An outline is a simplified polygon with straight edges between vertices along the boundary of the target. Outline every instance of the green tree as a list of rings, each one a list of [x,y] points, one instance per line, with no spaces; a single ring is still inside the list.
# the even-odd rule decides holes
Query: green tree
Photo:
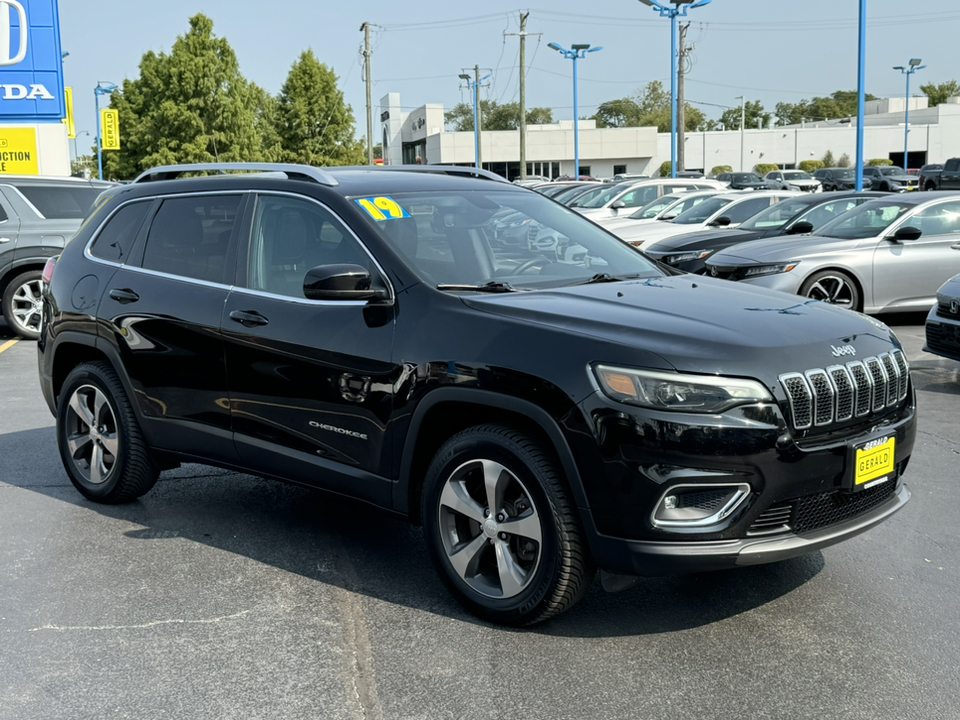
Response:
[[[493,131],[498,130],[518,130],[520,125],[520,109],[518,101],[501,105],[492,100],[479,100],[479,106],[481,117],[481,129]],[[445,122],[453,125],[456,131],[473,131],[474,127],[472,104],[460,103],[444,115]],[[553,122],[552,112],[550,108],[537,107],[527,109],[527,124],[548,124]]]
[[[748,101],[744,104],[743,111],[743,115],[745,119],[745,124],[747,129],[757,129],[762,120],[763,127],[768,127],[772,115],[764,110],[763,104],[759,101]],[[741,108],[735,107],[726,110],[721,114],[719,122],[728,130],[739,130],[741,121]]]
[[[877,167],[892,166],[893,162],[888,158],[874,158],[868,160],[865,164],[869,167]]]
[[[826,97],[815,97],[809,100],[802,100],[797,103],[777,103],[775,113],[778,118],[778,124],[783,125],[799,124],[804,120],[822,120],[857,116],[857,91],[837,91]],[[865,94],[865,100],[870,101],[878,99],[870,94]]]
[[[847,168],[851,166],[851,161],[850,157],[847,153],[843,153],[837,161],[836,166],[842,168]]]
[[[836,167],[836,161],[834,156],[831,150],[827,150],[821,161],[823,163],[823,167]]]
[[[817,160],[802,160],[798,165],[799,169],[811,174],[820,168],[824,167],[824,165],[821,161]]]
[[[152,166],[172,163],[226,161],[258,161],[264,159],[262,124],[258,127],[257,112],[264,92],[243,78],[234,52],[225,39],[214,36],[212,21],[201,13],[190,19],[188,32],[175,40],[170,54],[150,52],[144,54],[139,65],[140,77],[124,81],[122,88],[111,95],[111,107],[118,110],[121,132],[121,150],[104,152],[105,176],[113,178],[129,178]]]
[[[277,99],[277,130],[281,141],[284,160],[318,166],[352,165],[363,164],[366,160],[365,146],[355,139],[354,117],[351,107],[344,102],[343,93],[337,86],[337,79],[332,69],[319,62],[310,49],[302,53],[291,69]]]
[[[661,165],[659,169],[659,177],[670,177],[672,170],[673,165],[672,161],[664,161]]]
[[[955,79],[937,84],[929,83],[920,86],[921,91],[925,93],[929,100],[929,106],[932,107],[945,103],[947,99],[951,97],[960,96],[960,86]]]
[[[593,117],[598,127],[603,128],[637,127],[641,126],[641,111],[636,102],[630,98],[622,98],[601,103]]]
[[[659,132],[670,132],[672,123],[670,95],[659,81],[653,81],[637,92],[634,96],[602,103],[593,117],[597,122],[597,127],[657,127]],[[685,103],[685,130],[696,131],[705,126],[706,119],[702,111]]]

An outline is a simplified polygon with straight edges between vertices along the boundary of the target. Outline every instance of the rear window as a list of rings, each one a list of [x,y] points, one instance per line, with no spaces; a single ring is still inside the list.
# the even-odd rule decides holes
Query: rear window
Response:
[[[65,187],[34,185],[17,186],[18,191],[31,203],[44,218],[51,219],[81,219],[85,217],[103,188],[86,186],[70,187]]]

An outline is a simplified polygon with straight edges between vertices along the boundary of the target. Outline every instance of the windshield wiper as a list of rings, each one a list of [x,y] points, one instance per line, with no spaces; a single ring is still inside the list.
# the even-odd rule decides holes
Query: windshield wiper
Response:
[[[496,281],[492,281],[482,284],[438,284],[436,289],[445,290],[470,290],[484,292],[516,292],[518,289],[508,283]]]
[[[579,285],[612,282],[618,282],[631,279],[635,279],[641,277],[641,274],[634,274],[614,276],[608,273],[599,273],[586,280],[575,284]]]

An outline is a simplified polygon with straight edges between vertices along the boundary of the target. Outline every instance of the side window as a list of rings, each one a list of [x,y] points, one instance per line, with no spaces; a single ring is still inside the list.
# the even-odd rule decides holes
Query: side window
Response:
[[[921,230],[923,236],[954,235],[960,233],[960,202],[948,202],[924,209],[906,221],[905,225],[917,227]]]
[[[759,212],[771,204],[769,197],[762,197],[758,198],[752,198],[729,208],[723,214],[730,218],[732,224],[741,223]]]
[[[51,219],[81,219],[86,215],[103,188],[91,187],[82,185],[74,186],[51,186],[43,185],[23,184],[17,186],[18,191],[31,203],[44,218]]]
[[[314,202],[294,198],[264,195],[259,198],[254,218],[247,267],[246,286],[250,289],[299,298],[303,297],[303,282],[307,271],[317,266],[341,263],[357,264],[371,270],[372,263],[363,248],[332,213]]]
[[[147,236],[142,268],[212,282],[224,282],[224,268],[230,236],[236,222],[241,195],[200,195],[165,199],[153,219]]]
[[[4,222],[4,221],[8,220],[8,215],[1,205],[0,208],[0,222]]]
[[[645,205],[658,197],[659,189],[656,185],[637,188],[625,194],[621,199],[626,208],[636,208]]]
[[[152,201],[141,201],[125,205],[109,218],[100,230],[95,239],[90,251],[93,256],[109,261],[121,263],[126,262],[138,232]]]

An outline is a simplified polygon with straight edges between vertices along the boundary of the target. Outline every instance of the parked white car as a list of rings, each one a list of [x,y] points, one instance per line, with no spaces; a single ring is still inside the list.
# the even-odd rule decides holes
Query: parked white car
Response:
[[[709,198],[728,191],[717,189],[685,191],[661,196],[628,215],[612,216],[592,219],[606,229],[612,232],[617,228],[653,223],[659,220],[670,220],[704,201]]]
[[[726,192],[707,199],[669,221],[660,220],[652,223],[617,228],[611,231],[626,242],[636,247],[640,247],[672,236],[713,228],[725,227],[734,228],[749,218],[783,199],[797,195],[798,191],[771,191],[754,190],[746,191]]]
[[[773,188],[798,190],[806,192],[819,192],[823,189],[820,181],[807,172],[800,170],[782,170],[769,172],[765,175],[764,179],[768,181]]]
[[[722,189],[722,184],[713,180],[703,179],[657,178],[603,185],[591,193],[585,194],[567,205],[571,208],[593,220],[618,215],[623,211],[631,212],[664,195],[684,190],[688,191],[702,189]]]

